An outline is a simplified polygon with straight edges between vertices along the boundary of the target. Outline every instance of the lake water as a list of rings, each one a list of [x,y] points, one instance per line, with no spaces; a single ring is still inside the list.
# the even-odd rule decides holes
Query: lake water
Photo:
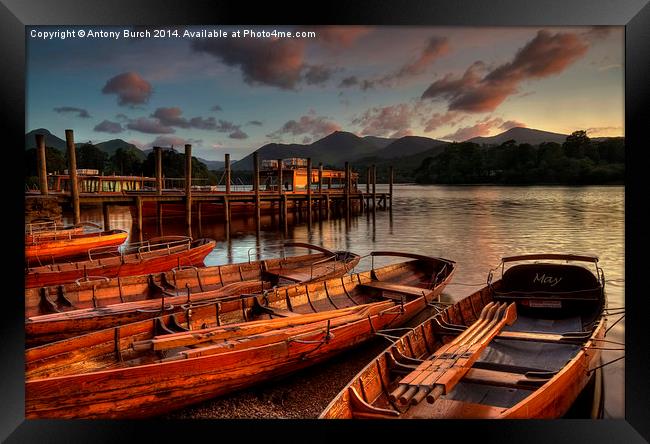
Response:
[[[276,245],[286,240],[319,244],[327,248],[350,250],[363,256],[374,250],[396,250],[444,257],[456,261],[458,266],[454,280],[446,289],[444,298],[456,300],[485,285],[488,271],[498,264],[502,256],[532,253],[580,253],[597,255],[605,274],[609,307],[624,307],[624,186],[564,187],[432,186],[395,185],[392,211],[379,211],[354,216],[347,222],[342,218],[312,222],[311,232],[304,221],[289,225],[286,233],[280,228],[276,218],[262,218],[262,232],[257,236],[253,218],[233,221],[229,241],[222,221],[203,217],[201,227],[193,226],[194,236],[211,237],[217,241],[217,247],[206,259],[206,265],[246,261],[252,256],[272,254]],[[606,418],[624,418],[624,359],[604,368]],[[113,207],[110,218],[111,227],[125,229],[133,235],[131,215],[127,207]],[[184,234],[183,221],[165,221],[163,235]],[[611,341],[624,342],[624,318],[610,330],[607,336]],[[82,220],[102,223],[101,209],[82,209]],[[143,234],[144,239],[159,235],[155,220],[145,223]],[[603,351],[603,363],[622,356],[622,351]],[[370,269],[370,260],[363,259],[356,270]],[[386,186],[378,185],[377,192],[388,191]],[[621,316],[610,316],[609,326]]]

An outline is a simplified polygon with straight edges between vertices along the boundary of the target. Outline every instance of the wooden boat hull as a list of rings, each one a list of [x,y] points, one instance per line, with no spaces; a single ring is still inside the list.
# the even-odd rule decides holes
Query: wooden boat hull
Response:
[[[26,418],[139,418],[157,415],[291,373],[318,363],[374,337],[376,331],[389,327],[398,327],[421,311],[426,305],[437,298],[451,278],[453,271],[448,269],[445,276],[431,289],[423,288],[422,296],[410,296],[408,302],[379,297],[382,310],[327,329],[325,319],[313,325],[307,333],[256,346],[259,336],[246,336],[229,346],[224,346],[218,354],[204,354],[208,348],[194,348],[175,356],[134,365],[133,356],[128,355],[143,338],[151,337],[154,321],[135,322],[115,329],[108,329],[26,350]],[[307,309],[326,306],[361,297],[362,293],[355,293],[364,285],[377,280],[372,271],[359,273],[335,279],[280,289],[266,295],[269,309],[279,306]],[[228,303],[241,304],[242,313],[265,299],[259,297],[234,298]],[[115,356],[106,361],[95,361],[90,353],[111,355],[115,350]],[[191,322],[197,322],[195,313],[205,310],[215,313],[214,306],[197,307]],[[63,366],[65,374],[56,377],[55,366]],[[324,316],[334,316],[341,308],[322,312]],[[228,324],[234,335],[241,324]],[[180,313],[180,323],[186,322],[185,313]],[[120,359],[128,360],[129,366],[120,364]],[[229,310],[233,316],[241,310]]]
[[[85,261],[74,264],[67,264],[57,267],[40,267],[29,269],[26,274],[25,288],[50,286],[73,282],[88,276],[95,278],[111,278],[146,274],[167,271],[178,266],[203,266],[204,258],[216,247],[216,242],[211,239],[204,242],[196,242],[187,249],[177,249],[167,252],[142,253],[130,255],[123,260],[118,257],[108,259],[92,261]]]
[[[590,381],[592,371],[600,364],[602,342],[606,329],[606,319],[600,315],[593,318],[593,327],[580,338],[536,333],[510,333],[506,332],[496,338],[509,345],[499,351],[508,354],[528,344],[541,342],[574,348],[569,360],[560,365],[559,370],[543,373],[519,371],[516,366],[525,364],[514,359],[506,366],[488,360],[472,367],[463,378],[465,385],[457,392],[452,391],[432,404],[424,401],[392,399],[399,391],[399,382],[422,362],[423,356],[429,356],[461,332],[452,333],[448,326],[468,326],[476,322],[483,307],[494,301],[495,295],[503,286],[499,280],[451,305],[407,333],[381,353],[354,377],[320,414],[319,419],[352,419],[356,418],[377,419],[550,419],[564,416]],[[497,400],[495,393],[484,387],[502,388],[514,398],[508,400]],[[552,356],[547,354],[540,359],[552,360]],[[467,395],[473,390],[480,394]],[[511,395],[519,390],[520,395]]]
[[[72,227],[49,230],[45,230],[37,231],[25,235],[25,244],[29,244],[37,242],[41,242],[45,241],[67,239],[74,235],[80,234],[84,232],[84,226],[74,226]]]
[[[194,303],[243,294],[256,294],[275,285],[289,285],[291,281],[278,279],[277,276],[290,277],[306,282],[318,281],[341,276],[354,268],[359,260],[359,256],[348,252],[337,252],[342,259],[327,263],[327,253],[321,253],[255,262],[169,271],[155,275],[151,274],[73,284],[45,289],[31,289],[26,292],[26,345],[30,347],[98,330],[180,311],[182,305],[189,300]],[[46,308],[61,310],[47,315]]]
[[[58,259],[75,257],[87,254],[88,250],[92,248],[121,245],[128,237],[128,233],[122,230],[111,230],[106,232],[73,235],[65,239],[58,239],[30,244],[25,244],[25,257],[28,264],[33,265],[44,263],[50,263]]]

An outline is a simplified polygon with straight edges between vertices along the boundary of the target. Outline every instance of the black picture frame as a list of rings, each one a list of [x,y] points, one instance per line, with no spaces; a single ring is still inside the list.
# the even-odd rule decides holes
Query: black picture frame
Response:
[[[24,343],[22,261],[16,259],[25,252],[21,237],[24,191],[20,156],[16,156],[17,166],[5,165],[3,190],[4,232],[8,239],[2,256],[3,284],[0,353],[2,360],[0,384],[0,439],[10,442],[118,442],[125,439],[168,440],[228,439],[329,440],[362,433],[364,441],[391,435],[391,439],[469,439],[473,437],[504,442],[599,442],[604,441],[641,442],[650,440],[650,393],[648,380],[650,355],[645,347],[644,320],[647,296],[643,290],[648,233],[644,207],[648,201],[645,191],[644,169],[648,168],[647,126],[649,121],[650,63],[650,7],[647,0],[540,0],[532,1],[502,0],[478,1],[464,0],[323,2],[319,3],[277,2],[255,3],[214,0],[175,2],[168,0],[0,0],[0,44],[2,48],[1,90],[4,149],[22,150],[25,130],[25,25],[88,25],[277,24],[341,24],[461,26],[539,26],[616,25],[625,26],[625,120],[626,156],[625,205],[626,222],[625,245],[626,304],[630,309],[626,314],[625,419],[592,421],[583,420],[535,421],[406,421],[393,423],[348,421],[191,421],[60,421],[24,419]]]

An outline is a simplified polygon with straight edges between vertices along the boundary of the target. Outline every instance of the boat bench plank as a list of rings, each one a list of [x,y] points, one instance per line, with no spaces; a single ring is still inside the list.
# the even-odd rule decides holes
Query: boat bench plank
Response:
[[[371,281],[360,285],[359,287],[364,288],[370,288],[379,290],[392,292],[415,296],[422,296],[428,292],[426,289],[418,287],[396,284],[380,281]]]
[[[444,419],[453,418],[476,419],[485,419],[498,417],[506,408],[489,405],[461,401],[442,398],[433,404],[423,403],[413,406],[409,409],[407,418],[414,419]]]
[[[498,371],[485,369],[471,368],[466,374],[462,380],[465,382],[497,386],[510,388],[535,387],[542,385],[551,378],[530,378],[519,373],[515,373],[504,371]]]

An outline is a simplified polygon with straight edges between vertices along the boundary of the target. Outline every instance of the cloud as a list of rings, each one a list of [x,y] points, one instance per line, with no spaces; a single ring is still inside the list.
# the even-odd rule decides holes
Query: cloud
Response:
[[[317,33],[317,38],[320,43],[336,47],[349,47],[359,39],[373,30],[369,27],[363,26],[323,26],[325,27],[313,28],[304,28],[304,30],[315,30]]]
[[[455,125],[462,121],[466,116],[454,111],[451,111],[446,113],[434,113],[428,118],[423,120],[424,130],[426,132],[430,132],[442,126],[447,125]]]
[[[154,146],[166,147],[171,146],[180,147],[181,152],[184,148],[185,144],[197,145],[201,145],[204,141],[200,139],[188,139],[176,136],[165,136],[159,136],[151,142],[146,144],[143,148],[151,148]]]
[[[428,41],[426,46],[415,61],[402,66],[395,76],[399,78],[404,77],[418,75],[424,72],[426,68],[432,64],[436,60],[449,52],[449,43],[446,37],[432,36]]]
[[[363,91],[379,86],[390,87],[405,79],[422,74],[433,62],[449,52],[449,43],[447,37],[431,36],[427,41],[425,46],[414,61],[406,63],[395,71],[377,78],[369,79],[359,79],[355,76],[350,76],[343,79],[339,84],[339,88],[346,88],[354,86],[359,86]]]
[[[476,137],[490,135],[491,131],[494,129],[506,130],[515,127],[523,127],[527,126],[523,123],[512,120],[505,121],[499,117],[494,117],[488,116],[481,121],[477,121],[474,125],[460,128],[453,133],[448,134],[442,137],[443,140],[464,141]]]
[[[264,124],[261,121],[257,120],[252,120],[247,123],[249,125],[261,126]]]
[[[321,138],[333,132],[341,130],[341,126],[338,124],[322,116],[317,116],[311,113],[308,115],[301,116],[298,120],[292,120],[288,121],[279,129],[266,136],[275,139],[280,138],[284,135],[290,135],[294,136],[305,135],[310,135],[315,138]]]
[[[186,119],[181,117],[182,111],[179,107],[161,107],[157,108],[151,116],[158,119],[161,125],[169,127],[174,126],[184,128],[190,128],[190,123]]]
[[[236,139],[244,139],[249,138],[247,137],[249,136],[240,129],[238,128],[229,134],[229,138]]]
[[[336,69],[328,67],[324,65],[311,65],[306,68],[304,78],[307,84],[322,84],[329,80]]]
[[[586,131],[589,137],[605,137],[620,136],[624,135],[623,127],[619,126],[606,126],[602,127],[597,127],[587,128]]]
[[[302,140],[302,144],[309,144],[311,143],[313,139],[311,137],[307,136],[305,136]]]
[[[147,103],[153,91],[150,83],[145,80],[138,74],[134,72],[125,72],[109,79],[103,88],[101,93],[108,94],[116,94],[118,97],[118,104],[122,106],[128,105],[131,106]]]
[[[175,132],[174,128],[169,127],[164,125],[157,119],[151,119],[143,117],[138,118],[130,120],[127,124],[127,128],[133,130],[149,134],[167,134]]]
[[[94,127],[94,131],[99,132],[103,132],[115,134],[123,132],[124,130],[121,124],[117,122],[113,122],[108,120],[104,120]]]
[[[222,111],[223,110],[221,106],[220,105],[216,105],[212,107],[211,106],[210,110],[216,112]]]
[[[76,113],[78,118],[89,118],[91,117],[87,110],[82,108],[66,106],[62,106],[64,107],[56,107],[52,109],[56,112],[60,114],[65,113]]]
[[[594,41],[603,39],[610,35],[613,29],[613,26],[592,26],[586,31],[582,33],[585,38],[593,42]]]
[[[206,53],[220,59],[226,66],[237,67],[241,70],[245,82],[251,85],[267,85],[289,90],[294,89],[300,81],[304,63],[304,51],[307,40],[295,39],[268,39],[240,38],[238,39],[226,39],[192,40],[191,47],[194,51]]]
[[[339,84],[339,88],[345,88],[355,86],[359,84],[359,79],[355,76],[349,76],[344,78],[343,78]]]
[[[122,113],[119,113],[115,115],[115,117],[116,119],[124,121],[128,121],[129,119],[130,118],[126,115]]]
[[[228,66],[240,69],[244,81],[252,86],[262,85],[271,86],[286,90],[296,90],[301,83],[320,84],[329,79],[335,68],[310,64],[304,59],[307,46],[318,45],[336,49],[350,46],[360,37],[370,32],[370,28],[362,26],[328,26],[324,27],[297,27],[295,31],[316,31],[317,39],[282,38],[274,39],[243,38],[231,39],[204,39],[192,41],[191,48],[196,52],[209,54]]]
[[[399,137],[407,132],[410,132],[411,120],[417,116],[417,106],[412,106],[406,103],[387,106],[370,108],[362,114],[353,118],[351,123],[361,127],[360,134],[365,135]]]
[[[524,123],[517,121],[513,120],[509,120],[504,122],[497,128],[504,130],[508,130],[517,127],[524,127],[528,126]]]
[[[448,101],[448,109],[469,112],[487,112],[492,111],[511,95],[516,93],[520,83],[526,80],[544,78],[561,72],[585,54],[588,48],[588,43],[575,33],[558,33],[554,34],[547,30],[540,30],[534,38],[518,51],[513,60],[488,71],[484,63],[479,61],[472,64],[461,77],[455,77],[449,74],[431,84],[422,95],[422,99],[442,99]]]
[[[232,132],[236,136],[232,138],[244,138],[248,136],[244,133],[240,131],[241,125],[237,125],[232,122],[220,119],[218,121],[213,117],[193,117],[189,119],[182,117],[183,111],[178,107],[159,107],[149,116],[155,119],[155,121],[150,119],[139,119],[148,129],[151,127],[159,129],[163,129],[167,132],[174,132],[173,127],[184,128],[191,128],[221,132]],[[166,131],[171,128],[173,131]],[[157,121],[157,125],[153,124]]]

